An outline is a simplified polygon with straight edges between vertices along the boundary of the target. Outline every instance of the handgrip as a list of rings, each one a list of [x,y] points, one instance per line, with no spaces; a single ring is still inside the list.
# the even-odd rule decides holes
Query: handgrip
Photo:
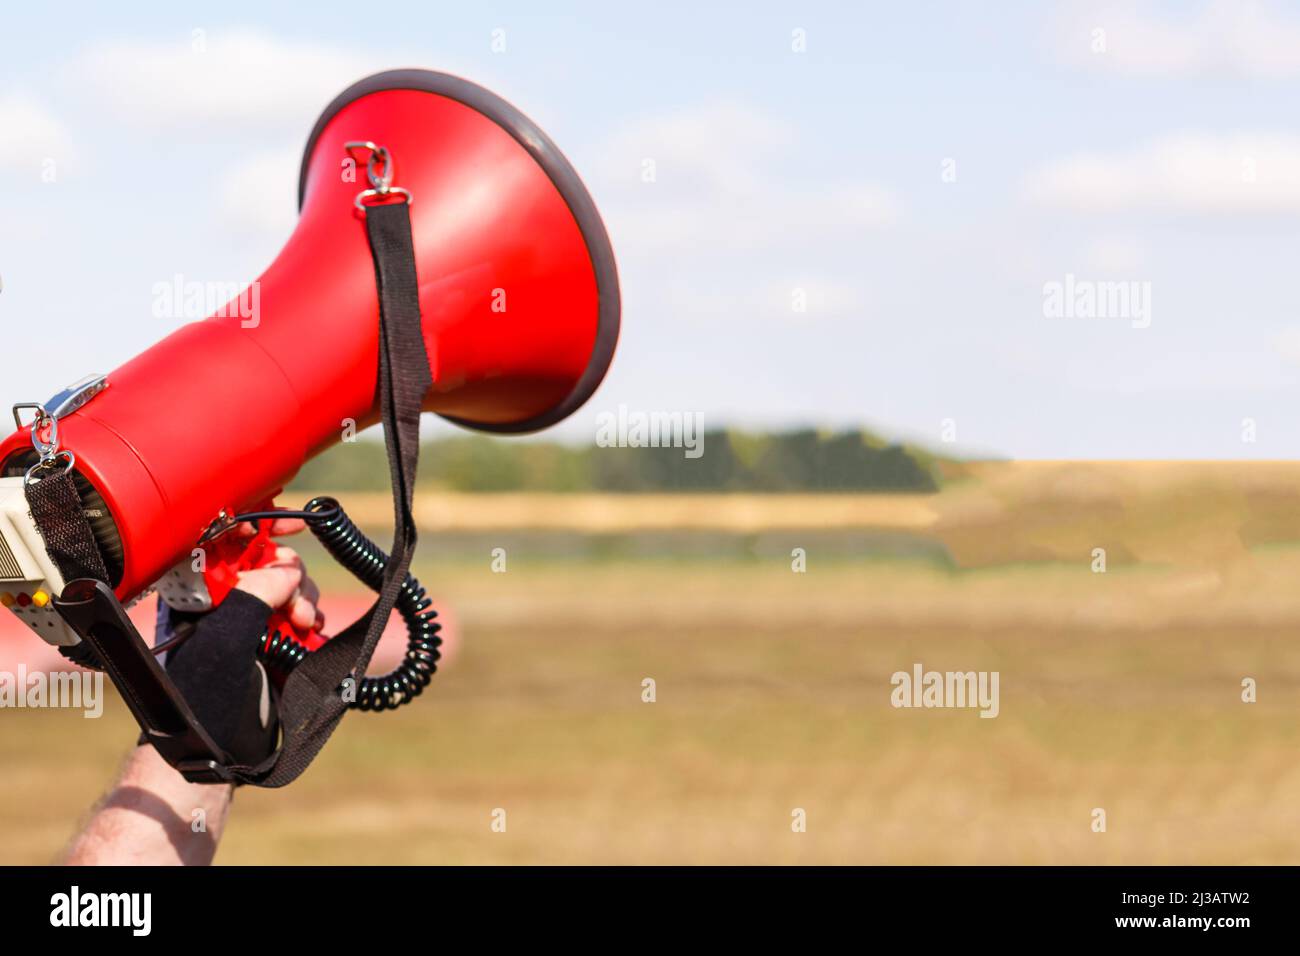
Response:
[[[407,653],[399,666],[389,674],[374,676],[357,674],[356,694],[349,706],[368,711],[388,710],[409,702],[421,693],[436,672],[440,644],[438,615],[421,584],[408,572],[397,595],[394,610],[403,620],[408,630]],[[289,513],[303,518],[328,554],[365,586],[374,591],[381,589],[389,556],[355,526],[335,499],[323,497],[311,500],[303,511]],[[241,517],[257,521],[257,531],[251,539],[239,539],[226,533],[212,542],[205,577],[214,605],[220,603],[235,585],[240,572],[267,565],[275,560],[275,544],[269,535],[273,511],[263,510]],[[292,625],[284,611],[275,611],[269,622],[260,658],[279,685],[307,655],[330,640],[315,629],[304,633]]]
[[[240,573],[270,565],[276,558],[277,544],[270,534],[272,519],[256,519],[256,532],[251,538],[241,539],[229,533],[217,538],[207,546],[208,553],[205,565],[204,578],[214,607],[220,604],[237,585]],[[275,609],[268,620],[266,634],[263,640],[263,653],[269,655],[275,642],[290,638],[307,652],[316,650],[329,639],[316,628],[303,629],[294,625],[285,610]],[[273,675],[281,685],[285,675],[278,673]]]

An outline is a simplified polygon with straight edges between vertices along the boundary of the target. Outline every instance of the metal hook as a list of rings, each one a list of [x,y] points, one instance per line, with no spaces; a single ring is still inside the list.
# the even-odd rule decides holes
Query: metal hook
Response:
[[[368,150],[370,154],[367,161],[367,176],[372,188],[380,194],[386,194],[389,190],[393,175],[393,164],[387,148],[369,141],[350,141],[345,144],[345,149],[350,153],[355,150],[362,149]],[[382,164],[383,174],[377,171]]]
[[[382,200],[394,194],[401,196],[408,205],[414,204],[412,194],[406,189],[392,185],[395,168],[394,161],[387,147],[368,141],[348,141],[343,145],[350,156],[354,150],[368,150],[367,175],[371,188],[361,191],[354,200],[355,207],[364,214],[367,204],[366,200],[378,197]],[[382,173],[378,172],[382,166]]]
[[[62,473],[65,474],[71,471],[75,465],[76,459],[72,451],[64,449],[48,457],[43,457],[27,469],[24,475],[24,485],[36,484],[46,476],[38,478],[34,476],[37,471],[54,466],[60,457],[66,457],[67,463]]]

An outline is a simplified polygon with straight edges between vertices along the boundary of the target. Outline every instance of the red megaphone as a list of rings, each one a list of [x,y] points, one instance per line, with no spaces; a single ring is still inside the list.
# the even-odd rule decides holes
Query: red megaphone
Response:
[[[59,452],[72,452],[81,496],[118,597],[125,602],[155,582],[191,551],[219,515],[240,513],[274,496],[306,460],[377,418],[378,316],[375,271],[357,195],[365,188],[366,161],[383,160],[394,187],[409,191],[424,342],[434,382],[424,407],[462,426],[502,433],[533,431],[558,422],[588,400],[609,367],[619,330],[619,288],[611,246],[593,201],[570,164],[537,126],[501,98],[463,79],[419,69],[373,75],[346,90],[324,112],[310,135],[300,172],[300,220],[287,245],[240,303],[182,328],[106,376],[106,385],[65,393],[56,407]],[[0,445],[0,483],[22,474],[38,460],[29,428],[22,428]],[[0,573],[4,562],[6,525],[0,501]],[[15,579],[39,587],[17,557]]]

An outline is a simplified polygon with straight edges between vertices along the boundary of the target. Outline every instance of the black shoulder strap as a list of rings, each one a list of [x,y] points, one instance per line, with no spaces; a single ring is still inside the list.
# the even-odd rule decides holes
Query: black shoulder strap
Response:
[[[412,503],[419,451],[419,425],[423,398],[433,383],[421,328],[417,277],[408,201],[365,207],[366,226],[375,266],[380,310],[378,394],[392,486],[395,520],[394,540],[379,596],[369,612],[305,658],[288,676],[280,699],[279,714],[283,735],[280,749],[259,766],[233,765],[197,721],[170,679],[154,659],[104,582],[107,576],[69,474],[28,485],[28,502],[38,527],[68,584],[55,606],[99,656],[145,732],[165,758],[191,781],[208,783],[229,780],[265,787],[282,787],[299,777],[323,747],[347,710],[343,681],[363,677],[408,571],[417,538]]]
[[[366,225],[375,265],[380,309],[379,360],[379,397],[394,503],[394,539],[378,599],[369,612],[312,653],[287,678],[280,701],[280,716],[284,737],[279,753],[262,767],[239,775],[247,781],[264,787],[280,787],[299,777],[325,744],[348,707],[339,689],[346,678],[363,676],[407,574],[417,539],[412,503],[419,451],[419,425],[423,398],[433,383],[420,322],[418,287],[408,202],[366,206]]]

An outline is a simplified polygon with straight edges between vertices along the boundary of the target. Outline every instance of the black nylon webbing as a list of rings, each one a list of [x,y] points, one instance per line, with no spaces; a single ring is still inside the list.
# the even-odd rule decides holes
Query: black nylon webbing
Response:
[[[24,489],[29,509],[51,557],[66,582],[78,578],[91,577],[103,581],[108,581],[108,572],[83,509],[83,505],[71,472],[64,469],[56,475],[25,484]]]
[[[258,768],[237,768],[235,775],[246,782],[265,787],[281,787],[300,776],[328,740],[347,708],[339,687],[350,674],[360,681],[391,613],[408,570],[417,539],[412,502],[419,450],[419,424],[423,398],[433,383],[421,330],[417,277],[408,203],[367,206],[366,227],[375,265],[380,311],[379,358],[379,399],[393,494],[395,524],[394,539],[378,600],[369,612],[305,658],[286,680],[280,703],[280,718],[284,736],[280,752]]]

